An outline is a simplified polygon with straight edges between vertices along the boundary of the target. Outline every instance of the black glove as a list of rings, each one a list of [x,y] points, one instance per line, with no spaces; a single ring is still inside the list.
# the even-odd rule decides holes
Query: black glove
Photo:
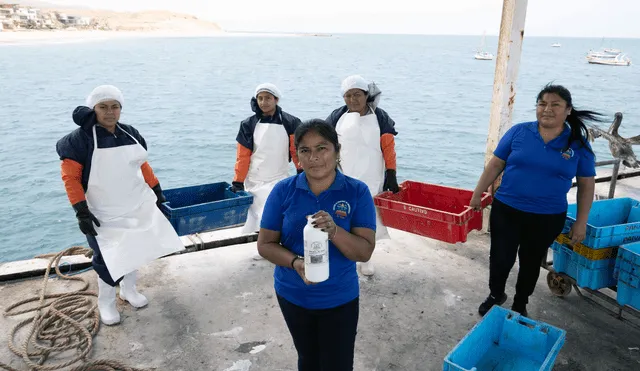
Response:
[[[399,191],[399,187],[396,176],[396,170],[392,169],[387,169],[385,173],[385,179],[383,189],[383,191],[391,191],[394,193],[398,193]]]
[[[95,223],[96,226],[100,227],[100,224],[96,217],[90,212],[86,201],[82,201],[72,205],[76,213],[76,217],[78,220],[80,230],[83,234],[88,235],[97,236],[97,233],[93,224]]]
[[[166,202],[166,199],[163,193],[162,189],[159,183],[154,187],[152,188],[157,198],[156,204],[159,209],[161,205],[162,205],[162,203]]]
[[[297,174],[299,174],[303,172],[305,170],[301,169],[297,169]]]
[[[244,184],[241,182],[232,182],[231,191],[235,193],[236,193],[239,191],[244,191]]]

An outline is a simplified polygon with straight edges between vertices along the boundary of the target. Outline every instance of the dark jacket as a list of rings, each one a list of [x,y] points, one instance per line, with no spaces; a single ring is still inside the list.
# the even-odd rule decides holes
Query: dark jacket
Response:
[[[283,125],[286,131],[289,136],[294,135],[296,129],[301,123],[300,119],[283,111],[280,106],[276,106],[276,113],[272,116],[265,116],[257,105],[257,102],[254,97],[251,101],[252,110],[256,113],[242,121],[240,127],[236,140],[240,144],[253,152],[253,135],[255,127],[258,122],[275,124],[279,125]]]
[[[92,127],[96,125],[96,131],[98,148],[109,148],[137,144],[127,133],[134,137],[146,150],[147,145],[144,139],[136,129],[129,125],[119,123],[114,134],[97,124],[95,111],[85,106],[79,106],[74,111],[72,116],[74,121],[79,127],[59,140],[56,145],[56,150],[61,160],[68,159],[75,161],[83,166],[82,175],[82,185],[86,193],[91,166],[91,163],[94,146]]]

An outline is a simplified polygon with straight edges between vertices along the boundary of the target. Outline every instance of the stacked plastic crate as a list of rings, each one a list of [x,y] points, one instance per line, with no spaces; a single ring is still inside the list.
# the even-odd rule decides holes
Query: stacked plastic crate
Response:
[[[576,218],[577,208],[575,204],[569,206],[564,231],[551,246],[554,252],[554,270],[559,273],[564,273],[576,280],[577,285],[595,290],[607,287],[617,286],[616,265],[619,246],[640,240],[640,201],[628,198],[618,198],[607,200],[595,201],[592,206],[587,223],[586,237],[582,243],[571,246],[568,234]]]
[[[617,288],[617,300],[620,305],[627,305],[640,311],[640,243],[634,243],[632,244],[624,245],[620,247],[616,264]]]

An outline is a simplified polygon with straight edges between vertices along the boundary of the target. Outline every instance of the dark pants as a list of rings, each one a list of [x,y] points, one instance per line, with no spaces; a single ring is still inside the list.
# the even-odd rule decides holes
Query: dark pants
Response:
[[[315,310],[306,309],[295,305],[278,295],[278,301],[285,320],[293,339],[298,355],[298,371],[353,371],[354,348],[359,314],[359,298],[338,307],[329,309]]]
[[[561,214],[537,214],[520,211],[494,199],[490,216],[491,245],[490,252],[490,289],[493,296],[499,299],[504,293],[507,279],[518,254],[520,267],[516,287],[516,294],[513,300],[523,304],[528,303],[528,297],[533,294],[540,272],[542,260],[546,259],[547,251],[554,240],[562,231],[565,222],[566,212]]]
[[[95,237],[90,235],[86,235],[86,237],[90,247],[93,251],[93,255],[92,264],[93,268],[101,279],[106,283],[111,286],[115,286],[121,281],[122,277],[121,277],[116,281],[113,280],[102,257],[98,243]]]

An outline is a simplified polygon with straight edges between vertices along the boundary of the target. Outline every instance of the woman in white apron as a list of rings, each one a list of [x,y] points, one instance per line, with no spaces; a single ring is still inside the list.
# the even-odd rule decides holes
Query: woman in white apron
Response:
[[[377,107],[381,93],[374,83],[369,84],[365,79],[358,75],[348,76],[342,83],[341,87],[345,105],[331,113],[327,119],[337,130],[342,148],[342,167],[344,174],[362,181],[367,185],[372,195],[375,196],[384,191],[391,191],[395,193],[399,191],[396,174],[395,129],[395,123],[384,110]],[[376,209],[377,214],[376,227],[376,240],[390,239],[387,229],[382,222],[379,213]],[[365,275],[374,275],[374,268],[372,261],[364,263],[359,263],[361,272]]]
[[[134,127],[118,123],[123,101],[122,93],[115,86],[103,85],[94,89],[87,99],[87,107],[77,107],[73,114],[74,122],[81,127],[57,141],[57,151],[62,161],[62,178],[70,201],[76,213],[80,228],[94,252],[92,264],[98,276],[98,306],[102,323],[109,325],[120,323],[120,316],[116,306],[116,285],[120,282],[120,297],[135,307],[145,307],[148,303],[147,298],[136,290],[136,270],[143,265],[162,256],[181,250],[184,246],[173,228],[157,206],[165,200],[159,183],[147,161],[148,156],[144,139]]]
[[[248,212],[247,219],[242,229],[243,233],[255,233],[259,231],[263,208],[267,198],[276,183],[283,179],[289,177],[289,162],[293,160],[299,174],[302,171],[299,166],[294,144],[294,132],[301,122],[298,118],[283,111],[278,104],[282,94],[274,84],[266,83],[258,86],[251,101],[251,107],[255,114],[242,121],[237,138],[237,158],[235,166],[235,174],[232,184],[232,191],[247,191],[253,195],[253,203]]]

